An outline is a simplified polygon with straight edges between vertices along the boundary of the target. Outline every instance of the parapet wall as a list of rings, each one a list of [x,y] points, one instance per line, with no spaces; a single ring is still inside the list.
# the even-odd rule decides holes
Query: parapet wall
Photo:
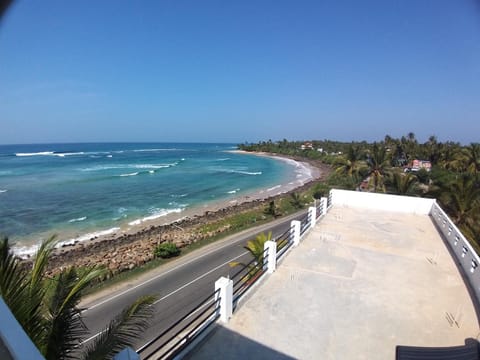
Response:
[[[332,204],[337,206],[358,207],[375,210],[382,210],[392,212],[412,213],[422,215],[429,215],[435,200],[415,197],[383,194],[333,189],[331,190],[332,200]]]

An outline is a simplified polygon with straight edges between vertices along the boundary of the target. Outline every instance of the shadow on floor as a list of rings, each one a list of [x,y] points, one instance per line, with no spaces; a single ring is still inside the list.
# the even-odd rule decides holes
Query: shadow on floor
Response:
[[[295,358],[279,352],[253,340],[245,337],[222,326],[218,325],[215,329],[192,350],[184,359],[192,360],[211,359],[236,359],[289,360],[295,359]]]

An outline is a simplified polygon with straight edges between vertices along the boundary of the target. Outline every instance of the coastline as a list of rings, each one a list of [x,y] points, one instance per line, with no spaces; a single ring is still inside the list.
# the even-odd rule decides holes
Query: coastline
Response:
[[[275,154],[245,152],[238,150],[232,150],[232,152],[258,156],[270,157],[280,161],[285,161],[295,167],[295,179],[285,183],[280,182],[270,188],[244,193],[239,196],[224,200],[214,201],[186,209],[180,212],[172,213],[155,219],[145,220],[136,225],[132,225],[125,229],[118,228],[113,232],[100,236],[96,236],[84,241],[73,240],[59,244],[52,259],[50,268],[52,272],[60,268],[71,265],[84,266],[103,264],[114,274],[143,264],[153,259],[153,253],[152,249],[155,245],[165,241],[171,241],[182,247],[203,239],[198,233],[198,228],[228,215],[262,206],[266,200],[295,190],[326,175],[326,167],[318,163],[307,162],[303,159],[295,159]],[[214,235],[205,233],[205,237]]]

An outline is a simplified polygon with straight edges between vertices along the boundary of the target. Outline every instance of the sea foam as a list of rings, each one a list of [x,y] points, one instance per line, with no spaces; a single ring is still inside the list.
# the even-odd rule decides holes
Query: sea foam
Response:
[[[87,219],[87,218],[85,215],[84,217],[74,218],[69,220],[68,222],[70,223],[83,221]]]
[[[183,211],[185,209],[181,208],[176,208],[174,209],[162,209],[159,211],[153,214],[140,219],[135,220],[128,223],[128,225],[133,226],[139,225],[144,222],[154,220],[172,213],[179,213]]]

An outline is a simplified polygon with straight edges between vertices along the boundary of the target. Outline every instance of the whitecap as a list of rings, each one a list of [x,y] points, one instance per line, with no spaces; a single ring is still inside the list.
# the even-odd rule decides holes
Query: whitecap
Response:
[[[240,189],[238,187],[237,189],[226,192],[229,194],[233,194],[237,193]]]
[[[149,172],[150,174],[154,174],[156,172],[154,170],[150,170]]]
[[[132,151],[135,152],[149,152],[166,151],[173,151],[178,150],[180,149],[172,148],[155,148],[151,149],[137,149]]]
[[[49,152],[45,152],[27,153],[16,153],[14,154],[18,157],[35,156],[44,156],[53,155],[54,153],[55,152],[47,151]]]
[[[76,243],[74,242],[81,242],[89,240],[96,237],[104,236],[112,234],[116,232],[121,229],[118,227],[114,227],[109,229],[85,234],[81,236],[71,239],[59,242],[55,247],[59,248],[65,245],[72,245]]]
[[[8,191],[9,190],[4,189],[0,189],[0,193],[4,193]]]
[[[128,225],[132,226],[139,225],[144,222],[154,220],[172,213],[179,213],[183,211],[185,209],[181,208],[177,208],[173,209],[161,209],[156,212],[153,214],[145,217],[141,219],[138,219],[128,223]]]
[[[58,242],[55,247],[60,248],[67,245],[73,245],[78,242],[86,241],[96,237],[104,236],[112,234],[120,230],[119,226],[109,229],[85,234],[72,239],[70,239]],[[24,259],[35,254],[39,248],[39,244],[34,244],[36,245],[17,247],[13,246],[12,249],[15,254],[20,257]]]
[[[69,220],[68,222],[70,223],[83,221],[87,219],[87,218],[85,215],[84,217],[74,218]]]
[[[105,157],[109,158],[112,158],[114,156],[110,154]]]
[[[132,173],[122,174],[118,176],[123,177],[135,176],[139,174],[139,172],[133,172],[135,173]]]

